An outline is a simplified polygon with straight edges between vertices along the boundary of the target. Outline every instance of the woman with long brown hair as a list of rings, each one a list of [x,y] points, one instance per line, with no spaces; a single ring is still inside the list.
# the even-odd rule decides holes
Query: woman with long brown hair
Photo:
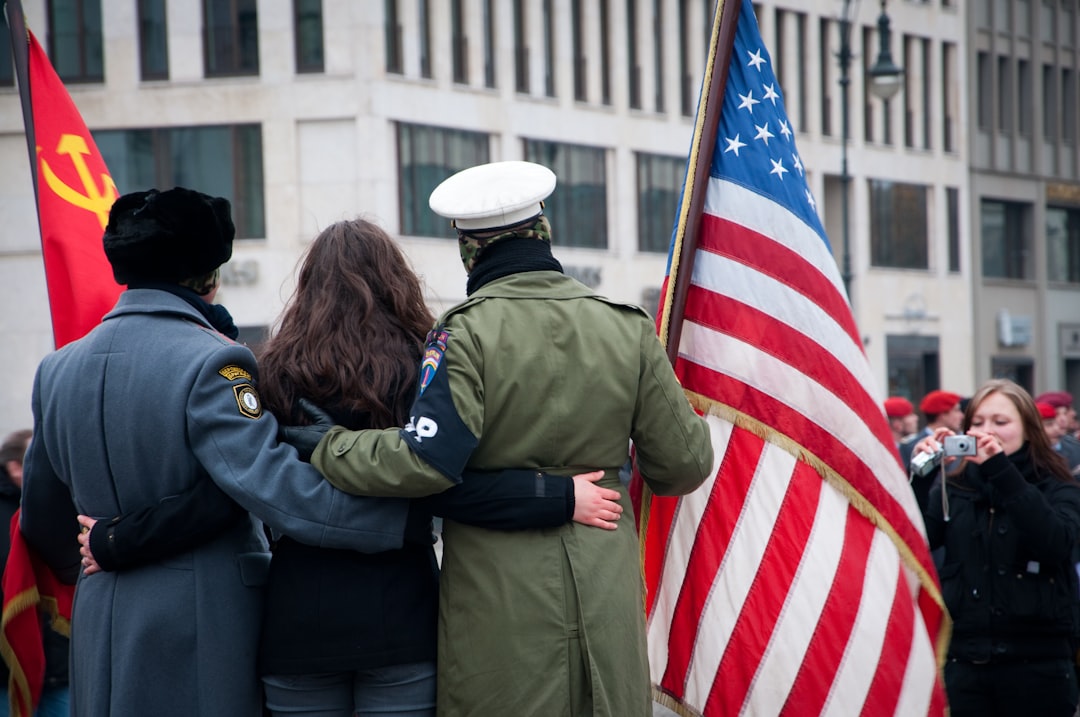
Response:
[[[442,494],[411,501],[403,548],[375,554],[311,547],[281,535],[274,541],[259,657],[268,707],[273,715],[434,715],[438,567],[433,549],[432,512],[466,523],[503,530],[549,527],[575,520],[597,526],[599,513],[617,509],[618,492],[593,485],[603,472],[570,477],[544,475],[540,496],[536,471],[500,471],[498,480],[475,475]],[[353,429],[404,427],[415,392],[426,336],[435,321],[425,305],[420,282],[393,239],[374,223],[360,218],[328,226],[312,243],[300,268],[297,287],[261,355],[259,389],[266,407],[284,424],[305,423],[301,398],[322,407],[337,424]]]
[[[1080,489],[1061,457],[1051,448],[1034,401],[1024,389],[1010,380],[996,379],[983,384],[969,402],[961,430],[974,441],[974,455],[966,455],[931,489],[925,519],[931,549],[945,546],[940,575],[944,599],[954,623],[944,675],[952,715],[1056,715],[1072,717],[1076,709],[1078,692],[1074,660],[1080,603],[1074,562],[1080,534]],[[938,451],[952,430],[941,428],[915,446],[915,453]]]

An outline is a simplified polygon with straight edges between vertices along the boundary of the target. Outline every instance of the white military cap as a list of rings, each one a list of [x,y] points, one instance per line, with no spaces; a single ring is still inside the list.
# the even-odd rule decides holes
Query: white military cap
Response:
[[[552,193],[556,184],[556,176],[550,169],[538,164],[522,161],[502,161],[472,167],[458,172],[445,180],[434,189],[429,198],[429,206],[436,214],[453,220],[457,229],[474,230],[501,227],[515,224],[540,214],[542,210],[541,202]]]

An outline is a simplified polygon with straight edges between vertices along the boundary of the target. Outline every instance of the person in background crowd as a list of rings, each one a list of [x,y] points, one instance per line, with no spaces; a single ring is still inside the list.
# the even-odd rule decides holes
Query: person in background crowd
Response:
[[[263,703],[256,665],[264,583],[271,558],[262,526],[248,511],[274,530],[320,546],[377,552],[401,547],[409,508],[407,501],[359,498],[335,490],[289,446],[277,443],[278,422],[264,409],[254,384],[257,373],[253,352],[232,340],[238,334],[227,309],[214,303],[221,267],[231,256],[234,232],[229,201],[180,187],[124,194],[113,204],[102,243],[117,282],[128,287],[110,313],[86,336],[45,357],[36,371],[32,394],[34,433],[25,461],[20,527],[27,542],[61,578],[77,584],[71,623],[71,712],[74,717],[117,715],[260,717]],[[125,572],[80,575],[79,512],[94,518],[115,516],[163,503],[201,484],[226,493],[235,501],[207,502],[197,515],[213,526],[170,559]],[[210,515],[216,504],[225,507],[222,515]]]
[[[1036,406],[1041,417],[1043,426],[1051,445],[1054,450],[1059,450],[1060,444],[1060,440],[1063,435],[1061,423],[1058,418],[1056,409],[1050,404],[1043,402],[1037,402]]]
[[[24,456],[32,436],[32,430],[24,429],[9,434],[0,445],[0,561],[0,566],[6,565],[11,547],[10,529],[13,517],[19,507],[23,475]],[[68,663],[69,639],[53,630],[47,617],[42,615],[42,643],[45,659],[44,682],[40,701],[35,712],[35,717],[67,717],[69,709]],[[0,666],[0,715],[6,717],[9,713],[9,668],[5,661]],[[4,599],[0,593],[0,604]]]
[[[453,219],[467,278],[467,300],[444,314],[428,337],[418,393],[405,430],[352,432],[321,420],[313,431],[282,430],[332,483],[356,492],[422,495],[446,491],[463,468],[494,470],[515,467],[569,474],[580,466],[604,468],[603,485],[619,491],[626,511],[630,500],[618,476],[632,440],[638,472],[658,495],[686,494],[711,474],[713,457],[707,424],[692,409],[657,338],[652,320],[640,309],[604,299],[566,275],[551,252],[551,230],[541,202],[555,189],[555,174],[538,164],[510,161],[477,166],[450,177],[433,191],[428,203],[437,214]],[[591,715],[595,717],[645,717],[652,714],[637,531],[601,531],[570,524],[555,529],[493,532],[447,519],[440,590],[438,708],[441,717],[509,715]]]
[[[925,417],[926,425],[920,432],[902,442],[899,448],[902,466],[910,473],[914,446],[923,438],[933,436],[938,428],[947,428],[954,432],[960,429],[964,414],[960,404],[964,399],[958,394],[942,390],[934,390],[925,395],[918,406]],[[911,477],[911,486],[921,510],[925,513],[930,488],[937,475],[937,471],[923,476],[915,475]]]
[[[1071,471],[1075,474],[1080,473],[1080,439],[1076,437],[1077,423],[1076,412],[1073,406],[1073,398],[1070,393],[1063,391],[1055,391],[1041,394],[1035,399],[1039,402],[1052,406],[1055,410],[1055,415],[1058,426],[1059,438],[1054,444],[1054,449],[1064,457]]]
[[[885,399],[884,406],[894,441],[898,449],[905,438],[914,434],[918,429],[918,418],[913,405],[908,399],[898,396],[893,396]]]
[[[975,439],[977,454],[964,459],[932,488],[925,519],[930,548],[945,548],[940,573],[943,597],[954,622],[944,674],[951,714],[955,717],[1014,716],[1073,717],[1078,702],[1075,645],[1080,616],[1074,554],[1080,539],[1080,487],[1051,447],[1034,401],[1020,385],[998,378],[982,385],[971,399],[960,430]],[[915,446],[915,453],[936,451],[953,430],[942,426]]]

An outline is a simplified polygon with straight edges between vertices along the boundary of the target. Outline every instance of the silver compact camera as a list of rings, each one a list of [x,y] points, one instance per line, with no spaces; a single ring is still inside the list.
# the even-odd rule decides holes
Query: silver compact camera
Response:
[[[972,456],[977,454],[975,437],[967,435],[955,435],[944,437],[944,456],[949,457]]]
[[[919,453],[912,457],[910,464],[910,470],[911,474],[921,477],[926,477],[941,465],[943,455],[942,451],[926,452]]]

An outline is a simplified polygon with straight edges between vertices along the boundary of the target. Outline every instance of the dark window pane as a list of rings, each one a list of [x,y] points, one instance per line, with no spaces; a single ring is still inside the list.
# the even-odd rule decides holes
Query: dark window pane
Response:
[[[556,174],[558,180],[555,190],[545,203],[545,214],[549,217],[552,228],[552,240],[554,245],[599,248],[607,248],[607,222],[605,153],[603,149],[552,142],[526,139],[523,159],[546,166]]]
[[[0,86],[4,86],[9,87],[14,86],[14,72],[11,41],[10,30],[7,24],[5,13],[0,13]]]
[[[257,15],[255,0],[204,0],[204,47],[207,76],[257,75],[259,71],[258,48]]]
[[[398,0],[385,0],[384,6],[385,24],[384,30],[385,34],[386,58],[386,72],[394,74],[399,74],[403,72],[403,63],[401,43],[401,28],[398,16]]]
[[[980,224],[982,245],[982,269],[984,277],[1018,279],[1031,279],[1030,252],[1029,206],[1020,203],[991,200],[981,200]]]
[[[870,180],[871,244],[871,262],[873,266],[919,269],[928,269],[927,212],[927,187],[920,185],[906,184],[883,180]]]
[[[960,232],[959,223],[960,219],[959,192],[958,188],[946,187],[947,213],[948,249],[948,271],[955,272],[960,272]]]
[[[318,73],[324,71],[324,54],[322,0],[294,0],[294,25],[296,52],[296,71],[302,73]]]
[[[93,135],[119,191],[124,193],[152,188],[165,189],[182,186],[229,199],[232,205],[237,238],[265,238],[261,127],[257,125],[178,127],[96,131]]]
[[[489,139],[487,134],[429,126],[398,123],[398,151],[399,193],[401,212],[401,230],[403,234],[416,236],[451,237],[453,233],[447,220],[431,211],[428,205],[429,195],[440,182],[460,170],[489,161]]]
[[[680,158],[637,153],[637,184],[638,250],[645,252],[668,252],[685,175],[686,160]]]
[[[51,0],[48,5],[50,34],[49,39],[50,58],[60,78],[66,82],[99,82],[103,80],[103,63],[100,0]]]
[[[143,80],[168,79],[167,31],[165,5],[165,0],[139,0],[139,44],[141,76]]]
[[[1047,207],[1046,229],[1048,260],[1048,280],[1057,282],[1080,283],[1080,209],[1074,208]]]

